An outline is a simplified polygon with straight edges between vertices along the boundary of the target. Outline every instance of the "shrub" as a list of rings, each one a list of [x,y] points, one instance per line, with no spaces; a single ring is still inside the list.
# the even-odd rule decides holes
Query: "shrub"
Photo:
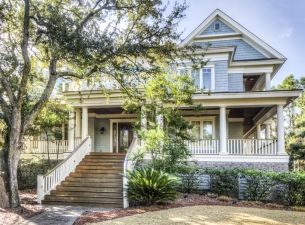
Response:
[[[216,169],[208,169],[204,172],[211,176],[211,181],[210,185],[211,187],[211,191],[215,193],[220,196],[220,195],[224,195],[234,197],[236,197],[238,192],[238,171],[236,170]]]
[[[279,193],[281,198],[283,199],[286,204],[291,205],[305,205],[305,173],[287,172],[285,173],[280,173],[274,174],[273,178],[279,185],[283,185],[284,187]]]
[[[195,165],[191,165],[181,164],[180,166],[179,164],[175,170],[177,176],[181,178],[181,182],[178,188],[179,191],[183,193],[193,193],[198,191],[199,179],[199,168]]]
[[[59,163],[56,161],[52,161],[48,162],[48,160],[38,158],[34,158],[32,159],[21,159],[19,162],[17,172],[17,176],[19,188],[21,190],[32,188],[36,188],[37,184],[37,175],[46,173],[51,169]]]
[[[274,183],[272,178],[271,173],[266,172],[257,170],[246,170],[242,172],[241,171],[241,176],[246,178],[247,182],[247,187],[245,191],[245,198],[252,201],[261,201],[265,200],[271,195],[273,184]]]
[[[150,167],[140,167],[131,172],[128,172],[127,177],[129,181],[128,182],[127,194],[130,201],[137,204],[149,205],[157,203],[165,203],[173,200],[177,197],[177,193],[176,189],[180,181],[176,176],[173,176],[164,172],[156,170]]]

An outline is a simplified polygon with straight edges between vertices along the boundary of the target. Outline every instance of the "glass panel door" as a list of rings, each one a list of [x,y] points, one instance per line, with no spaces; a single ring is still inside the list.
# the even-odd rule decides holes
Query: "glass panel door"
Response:
[[[133,128],[132,123],[118,123],[118,152],[119,152],[123,153],[127,151],[131,143],[134,136]]]

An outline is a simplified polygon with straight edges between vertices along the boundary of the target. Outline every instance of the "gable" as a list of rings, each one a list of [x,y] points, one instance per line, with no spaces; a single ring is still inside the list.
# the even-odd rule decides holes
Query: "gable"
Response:
[[[200,35],[204,35],[219,34],[232,33],[236,33],[236,31],[235,31],[230,27],[226,24],[217,18],[218,19],[216,19],[204,30],[200,33]],[[219,31],[214,29],[215,23],[219,23],[220,27]]]
[[[205,42],[205,38],[213,39],[227,39],[236,40],[236,38],[242,39],[244,42],[240,44],[245,48],[251,51],[256,58],[263,58],[274,59],[279,59],[283,60],[287,59],[280,53],[265,42],[249,31],[230,17],[217,8],[212,14],[211,14],[194,30],[181,42],[179,46],[191,45],[195,40]],[[214,25],[217,21],[221,21],[221,26],[220,24],[221,29],[217,33],[214,29]],[[210,36],[208,37],[204,37],[204,35]],[[249,59],[253,56],[248,56]],[[221,35],[215,35],[219,33]],[[245,58],[244,56],[239,58]],[[237,55],[240,53],[236,53]]]
[[[208,47],[209,44],[209,48],[234,47],[235,47],[235,53],[233,59],[234,60],[238,61],[239,60],[251,60],[262,59],[266,59],[266,57],[252,46],[243,40],[241,39],[234,39],[230,40],[211,41],[203,42],[197,42],[193,44],[204,48]]]

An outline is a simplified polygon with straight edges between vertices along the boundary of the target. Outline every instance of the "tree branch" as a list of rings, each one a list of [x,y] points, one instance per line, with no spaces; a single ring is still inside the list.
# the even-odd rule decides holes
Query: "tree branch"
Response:
[[[30,0],[24,0],[24,10],[23,25],[22,36],[23,34],[21,46],[22,52],[22,56],[24,63],[23,69],[22,72],[22,76],[20,84],[19,91],[17,97],[17,108],[21,107],[23,101],[23,97],[25,93],[31,69],[31,64],[28,52],[29,35],[30,15]]]

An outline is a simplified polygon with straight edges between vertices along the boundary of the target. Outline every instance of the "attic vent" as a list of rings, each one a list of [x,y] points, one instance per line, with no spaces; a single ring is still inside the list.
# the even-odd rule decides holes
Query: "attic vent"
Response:
[[[220,29],[220,24],[221,23],[218,22],[214,23],[214,29],[215,31],[219,31]]]

